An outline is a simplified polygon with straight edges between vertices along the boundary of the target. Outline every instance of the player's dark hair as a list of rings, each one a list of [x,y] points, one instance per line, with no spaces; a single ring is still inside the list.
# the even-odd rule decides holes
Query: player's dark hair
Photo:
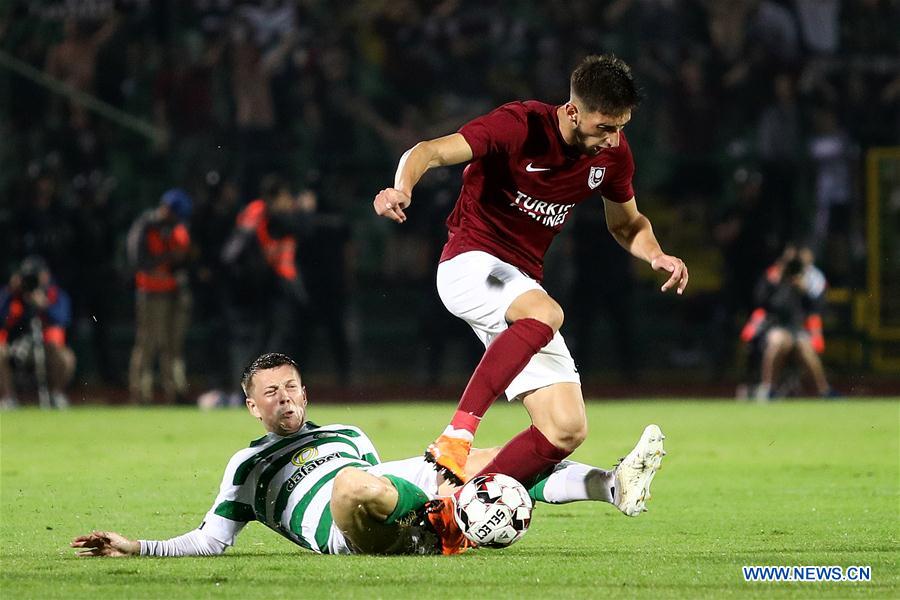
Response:
[[[290,357],[284,354],[278,353],[269,353],[261,355],[257,358],[244,369],[241,378],[241,386],[246,396],[249,396],[250,385],[253,377],[258,371],[270,369],[285,365],[289,365],[293,367],[299,375],[300,370],[296,362]]]
[[[263,177],[260,186],[260,195],[262,199],[268,202],[276,198],[280,193],[285,191],[290,192],[290,186],[286,180],[276,174],[268,174]]]
[[[633,77],[631,69],[624,61],[612,55],[589,55],[576,67],[571,76],[570,89],[572,97],[580,100],[588,112],[599,112],[609,116],[618,117],[639,104],[641,96]]]

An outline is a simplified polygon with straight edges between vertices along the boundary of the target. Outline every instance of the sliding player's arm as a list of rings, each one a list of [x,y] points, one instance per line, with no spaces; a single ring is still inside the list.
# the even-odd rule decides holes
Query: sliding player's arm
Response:
[[[198,528],[179,536],[164,540],[133,540],[112,531],[96,531],[73,539],[69,546],[79,549],[76,556],[87,557],[117,557],[134,555],[168,557],[191,556],[211,556],[223,554],[229,547],[234,545],[236,537],[247,523],[255,518],[252,506],[252,489],[234,482],[235,471],[247,454],[238,452],[230,461],[225,471],[217,497]]]
[[[652,226],[648,218],[638,211],[634,197],[626,202],[614,202],[604,198],[604,207],[608,229],[619,244],[633,255],[649,263],[654,270],[671,272],[670,278],[660,288],[664,292],[675,286],[678,294],[682,294],[687,285],[689,277],[687,267],[681,259],[664,253],[653,232]]]
[[[378,215],[386,217],[398,223],[403,223],[407,219],[404,211],[411,203],[412,190],[427,170],[435,167],[456,165],[473,159],[473,150],[461,133],[454,133],[443,137],[421,142],[405,152],[400,159],[395,177],[394,187],[382,190],[377,194],[373,203],[375,211]]]
[[[167,540],[132,540],[114,531],[96,531],[73,539],[70,546],[79,549],[76,556],[85,557],[119,557],[136,555],[173,557],[182,556],[212,556],[224,553],[228,545],[207,534],[200,529],[196,529],[183,535]]]
[[[76,556],[87,557],[119,557],[136,555],[166,557],[195,556],[213,556],[223,554],[234,542],[236,537],[247,522],[235,514],[237,503],[222,499],[221,495],[208,513],[204,521],[199,527],[182,535],[165,540],[132,540],[114,531],[96,531],[73,539],[69,546],[79,549]]]

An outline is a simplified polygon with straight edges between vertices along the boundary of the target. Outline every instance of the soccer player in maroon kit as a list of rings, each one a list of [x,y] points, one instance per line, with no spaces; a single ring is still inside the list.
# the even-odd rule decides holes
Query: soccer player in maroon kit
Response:
[[[551,242],[579,202],[602,196],[609,231],[628,252],[670,275],[661,288],[682,294],[689,280],[685,262],[662,251],[648,219],[637,210],[632,183],[634,163],[623,129],[640,99],[629,66],[614,56],[587,56],[571,75],[570,101],[558,106],[532,101],[509,103],[462,126],[457,133],[417,144],[401,157],[393,187],[380,191],[373,200],[376,213],[403,224],[415,184],[429,168],[467,162],[460,196],[447,222],[449,233],[437,274],[438,291],[447,309],[470,324],[487,349],[465,390],[450,425],[425,453],[450,480],[465,481],[464,467],[478,423],[495,399],[505,392],[508,399],[521,398],[534,424],[511,440],[481,472],[501,472],[526,483],[551,468],[574,451],[587,436],[587,424],[578,371],[559,331],[564,317],[561,307],[541,286],[543,258]],[[661,430],[651,424],[609,483],[620,510],[632,516],[644,511],[651,481],[663,455]]]

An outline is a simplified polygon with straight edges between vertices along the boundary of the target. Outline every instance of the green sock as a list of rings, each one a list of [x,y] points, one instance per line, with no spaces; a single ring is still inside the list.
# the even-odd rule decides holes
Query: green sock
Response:
[[[402,478],[389,474],[383,475],[390,480],[398,492],[398,500],[395,508],[385,521],[386,525],[395,523],[409,513],[420,508],[430,500],[424,491],[414,484]]]
[[[544,493],[544,489],[550,476],[553,471],[549,471],[539,475],[533,486],[527,490],[529,495],[534,502],[547,502]]]
[[[548,503],[544,491],[550,477],[559,470],[564,468],[564,464],[568,464],[570,461],[563,461],[549,469],[540,473],[533,478],[530,486],[525,486],[533,502],[543,502]]]

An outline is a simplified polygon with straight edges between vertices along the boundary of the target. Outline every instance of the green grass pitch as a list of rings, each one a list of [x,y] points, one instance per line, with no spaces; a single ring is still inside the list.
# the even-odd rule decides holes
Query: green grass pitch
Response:
[[[318,556],[305,552],[258,524],[251,524],[225,556],[213,558],[153,559],[76,559],[67,544],[72,537],[96,528],[117,530],[129,537],[168,538],[196,527],[215,495],[223,466],[232,453],[262,432],[246,411],[199,412],[186,409],[77,409],[61,413],[24,410],[2,414],[2,526],[2,594],[4,598],[430,598],[760,597],[900,597],[900,405],[899,401],[786,402],[765,406],[727,402],[651,401],[589,404],[590,437],[572,458],[606,467],[628,451],[648,422],[657,422],[666,434],[668,455],[654,485],[650,512],[630,520],[606,504],[539,505],[529,532],[520,543],[506,550],[478,550],[459,557],[412,557]],[[316,407],[313,389],[309,417],[320,423],[341,422],[361,426],[376,442],[385,460],[417,456],[452,414],[451,404],[387,404]],[[741,565],[871,565],[871,583],[744,583]],[[488,414],[477,439],[482,446],[500,444],[527,424],[522,406],[498,403]]]

